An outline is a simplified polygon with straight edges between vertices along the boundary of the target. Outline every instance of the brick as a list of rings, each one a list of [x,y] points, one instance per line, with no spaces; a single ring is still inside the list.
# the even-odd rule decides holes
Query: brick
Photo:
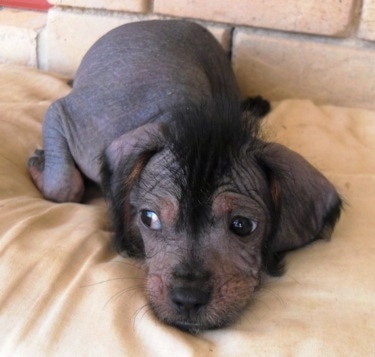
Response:
[[[74,76],[83,56],[96,40],[112,29],[123,24],[138,21],[155,19],[159,17],[155,16],[145,16],[133,14],[132,15],[126,14],[115,16],[109,14],[65,11],[60,9],[52,9],[49,13],[46,31],[41,35],[40,54],[40,60],[41,68],[70,76]],[[225,26],[211,26],[207,27],[222,44],[228,52],[230,48],[230,33],[231,29]]]
[[[58,9],[51,9],[49,13],[46,31],[44,35],[44,46],[45,50],[41,55],[41,61],[43,69],[49,70],[70,76],[74,75],[84,55],[97,39],[112,29],[123,24],[138,21],[144,18],[137,15],[112,16],[99,13],[86,13],[80,12],[62,11]]]
[[[222,46],[227,54],[229,54],[231,50],[231,44],[232,34],[233,28],[226,26],[206,26],[206,27],[213,35],[216,39]],[[200,24],[204,26],[204,24],[200,23]]]
[[[20,65],[24,65],[33,67],[37,67],[37,43],[39,34],[46,22],[46,14],[37,12],[6,9],[0,10],[0,63],[12,63]]]
[[[265,31],[252,32],[244,30],[239,30],[234,33],[233,64],[239,82],[240,88],[244,96],[250,96],[260,94],[271,100],[279,100],[289,98],[308,98],[320,103],[329,103],[344,106],[352,106],[371,109],[375,109],[375,103],[373,99],[375,94],[375,52],[358,47],[339,46],[326,42],[309,40],[305,38],[297,39],[288,38],[284,36],[273,36]]]
[[[155,0],[154,5],[154,12],[158,13],[189,18],[195,18],[228,23],[237,24],[289,31],[326,35],[341,36],[349,29],[353,13],[353,8],[356,4],[356,0],[308,0],[304,1],[298,0],[266,0],[238,0],[231,2],[227,0],[176,0],[172,1],[162,0]]]
[[[91,1],[83,0],[49,0],[48,2],[54,5],[63,6],[67,6],[85,8],[98,9],[102,9],[120,11],[143,12],[148,11],[150,7],[150,0],[89,0]]]
[[[361,19],[358,36],[363,39],[374,41],[375,41],[375,0],[364,0],[362,11]]]

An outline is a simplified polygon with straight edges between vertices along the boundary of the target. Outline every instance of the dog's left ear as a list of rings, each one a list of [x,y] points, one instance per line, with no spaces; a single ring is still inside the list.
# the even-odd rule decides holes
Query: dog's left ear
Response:
[[[134,231],[133,221],[134,215],[133,209],[130,203],[130,194],[134,187],[138,181],[143,170],[153,155],[162,149],[164,144],[160,124],[149,123],[124,134],[112,142],[108,148],[104,151],[102,158],[102,164],[101,177],[102,189],[109,203],[114,232],[113,244],[115,249],[119,252],[125,251],[131,256],[142,256],[144,252],[143,244],[142,240]]]
[[[300,155],[279,144],[268,143],[257,157],[269,180],[269,185],[273,206],[273,229],[263,248],[263,260],[266,271],[275,276],[282,272],[281,261],[285,252],[301,247],[319,238],[329,238],[341,211],[342,202],[333,185],[319,172]]]

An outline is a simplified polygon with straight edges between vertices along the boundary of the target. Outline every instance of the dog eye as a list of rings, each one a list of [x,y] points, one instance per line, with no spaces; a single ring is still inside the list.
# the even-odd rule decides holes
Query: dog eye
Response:
[[[145,225],[152,230],[161,230],[162,227],[161,222],[159,218],[155,212],[148,210],[142,210],[141,213],[141,220],[143,223]]]
[[[229,227],[232,232],[239,236],[244,236],[248,235],[252,233],[256,230],[257,226],[257,222],[252,220],[251,219],[239,216],[235,216],[230,223],[230,227]]]

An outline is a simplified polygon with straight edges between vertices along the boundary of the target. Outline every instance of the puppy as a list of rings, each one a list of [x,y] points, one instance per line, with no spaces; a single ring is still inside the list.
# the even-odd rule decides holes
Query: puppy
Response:
[[[319,238],[328,238],[340,213],[341,200],[331,183],[298,154],[281,145],[262,141],[257,134],[259,118],[269,110],[269,104],[260,98],[241,104],[239,92],[229,61],[221,47],[207,30],[194,23],[182,21],[149,21],[125,25],[113,30],[97,41],[84,58],[78,70],[71,93],[50,106],[43,125],[44,150],[37,150],[29,161],[29,171],[36,185],[46,198],[57,202],[80,201],[84,191],[84,176],[99,183],[109,202],[114,231],[114,245],[119,252],[126,251],[128,255],[143,258],[148,269],[145,289],[154,312],[163,322],[191,332],[220,327],[232,323],[247,306],[260,281],[261,273],[280,274],[282,270],[281,260],[285,252],[305,245]]]

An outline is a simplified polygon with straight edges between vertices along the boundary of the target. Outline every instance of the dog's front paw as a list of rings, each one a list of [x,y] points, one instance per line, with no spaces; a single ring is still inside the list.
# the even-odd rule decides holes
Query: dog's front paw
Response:
[[[44,150],[37,149],[34,153],[29,159],[28,162],[28,166],[29,170],[36,170],[40,175],[44,170],[44,165],[45,161],[44,154]]]
[[[43,181],[43,174],[45,163],[45,161],[44,150],[41,150],[37,149],[34,153],[29,159],[27,164],[30,175],[33,181],[39,190],[42,191]]]

